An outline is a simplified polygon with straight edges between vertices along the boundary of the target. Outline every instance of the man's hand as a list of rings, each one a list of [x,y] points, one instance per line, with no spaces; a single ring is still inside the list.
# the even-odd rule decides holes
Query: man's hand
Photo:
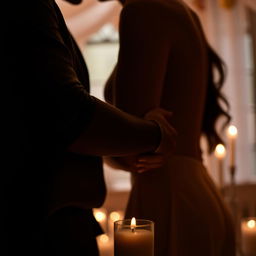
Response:
[[[167,156],[173,153],[174,149],[175,149],[177,133],[175,129],[171,126],[170,121],[171,121],[172,113],[163,109],[159,108],[155,108],[147,113],[146,114],[144,118],[147,120],[151,120],[155,122],[159,125],[161,132],[161,140],[159,145],[155,151],[155,153],[163,154],[163,156]]]
[[[115,169],[119,169],[134,173],[141,173],[147,171],[156,169],[162,167],[168,159],[173,152],[175,148],[177,132],[175,130],[170,124],[170,121],[172,114],[171,112],[161,109],[162,108],[158,108],[152,110],[145,115],[145,119],[150,120],[155,122],[159,125],[161,132],[161,140],[159,145],[155,151],[134,156],[110,157],[104,158],[105,162],[110,166]]]
[[[155,122],[159,125],[161,132],[161,140],[159,145],[154,152],[138,155],[136,161],[136,171],[140,173],[151,170],[159,168],[165,164],[168,159],[173,153],[175,148],[177,132],[170,124],[172,113],[161,108],[157,108],[150,111],[146,114],[144,118]]]

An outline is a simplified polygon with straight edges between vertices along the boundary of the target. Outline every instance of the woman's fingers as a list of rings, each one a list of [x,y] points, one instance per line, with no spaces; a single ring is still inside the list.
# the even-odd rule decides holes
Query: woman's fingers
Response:
[[[158,171],[156,170],[162,167],[162,165],[150,165],[152,166],[147,166],[141,167],[136,170],[137,173],[141,173],[149,171]]]
[[[145,154],[144,155],[140,155],[137,159],[135,169],[136,167],[136,172],[140,173],[148,171],[162,167],[166,160],[165,160],[163,155],[161,154]]]

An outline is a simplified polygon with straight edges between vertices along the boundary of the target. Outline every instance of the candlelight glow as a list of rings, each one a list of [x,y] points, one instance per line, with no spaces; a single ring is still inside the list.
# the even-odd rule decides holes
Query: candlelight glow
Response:
[[[104,234],[102,234],[102,236],[101,234],[99,238],[100,242],[105,243],[106,243],[110,240],[109,239],[108,235]]]
[[[237,129],[234,125],[230,125],[232,126],[229,126],[228,130],[228,134],[230,138],[236,138],[237,136],[237,132],[238,134]]]
[[[215,156],[219,158],[224,158],[226,153],[226,149],[225,149],[224,145],[220,144],[218,144],[215,149]]]
[[[136,226],[136,220],[134,216],[131,221],[131,227],[133,230]]]
[[[115,222],[116,221],[121,219],[121,217],[120,213],[119,213],[115,211],[110,213],[110,217],[111,221]]]
[[[101,222],[105,220],[106,218],[106,214],[105,213],[101,211],[99,211],[95,212],[94,216],[95,214],[95,219],[99,222]]]
[[[256,221],[254,220],[250,220],[247,222],[247,226],[251,229],[256,228]]]

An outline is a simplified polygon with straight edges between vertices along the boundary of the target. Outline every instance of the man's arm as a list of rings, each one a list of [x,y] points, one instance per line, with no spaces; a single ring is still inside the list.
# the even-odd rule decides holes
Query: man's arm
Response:
[[[34,22],[29,24],[31,28],[26,32],[31,33],[32,28],[34,31],[34,36],[31,41],[24,42],[24,50],[20,54],[27,53],[23,56],[27,65],[23,68],[29,71],[29,85],[25,90],[28,102],[32,106],[29,110],[34,118],[34,130],[38,138],[49,137],[53,139],[55,144],[64,149],[68,149],[78,153],[90,155],[117,155],[134,154],[153,151],[158,147],[161,138],[161,134],[158,125],[151,121],[147,121],[133,116],[122,111],[91,96],[87,92],[78,77],[74,68],[74,59],[60,32],[59,24],[52,12],[49,5],[43,2],[40,2],[45,9],[40,9],[39,15],[33,14]]]
[[[86,154],[108,156],[119,156],[133,154],[137,154],[145,152],[154,152],[160,143],[161,139],[161,133],[158,125],[154,122],[141,119],[120,110],[111,105],[92,97],[94,101],[95,110],[94,111],[93,117],[88,126],[71,146],[70,150],[80,153]]]

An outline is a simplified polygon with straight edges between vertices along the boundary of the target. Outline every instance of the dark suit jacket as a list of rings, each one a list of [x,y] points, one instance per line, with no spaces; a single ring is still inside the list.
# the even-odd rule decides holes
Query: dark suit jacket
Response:
[[[59,9],[53,0],[28,0],[24,1],[10,1],[3,6],[8,15],[4,24],[4,59],[3,57],[5,79],[3,85],[7,90],[6,97],[8,101],[6,108],[8,115],[6,122],[8,142],[6,148],[8,164],[3,175],[5,199],[5,223],[8,230],[9,239],[25,250],[33,251],[33,247],[38,248],[40,242],[39,238],[44,231],[44,222],[49,214],[60,208],[67,206],[75,206],[87,209],[98,207],[103,203],[105,196],[105,187],[102,169],[102,161],[100,157],[80,155],[68,152],[68,147],[88,125],[94,114],[94,98],[89,95],[89,78],[85,62],[77,46],[67,28]],[[29,236],[24,237],[25,230]]]

